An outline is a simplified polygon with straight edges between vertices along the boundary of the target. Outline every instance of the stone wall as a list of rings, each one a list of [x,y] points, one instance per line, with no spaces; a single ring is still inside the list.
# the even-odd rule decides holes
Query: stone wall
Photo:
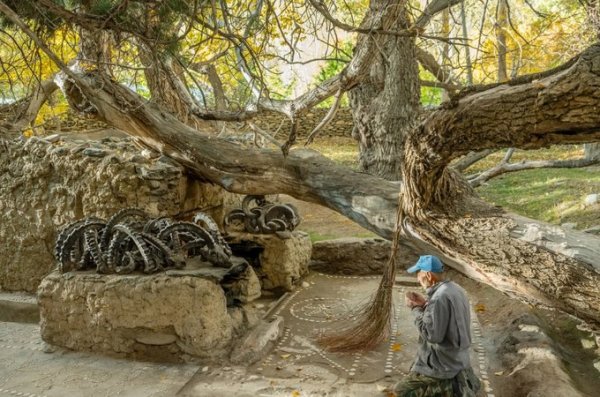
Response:
[[[339,108],[334,118],[319,132],[319,136],[337,136],[350,137],[352,132],[353,124],[351,110],[350,108]],[[289,119],[280,113],[270,112],[264,112],[255,119],[256,125],[273,133],[279,129],[278,137],[286,136],[289,133],[291,126]],[[297,133],[300,138],[305,137],[321,122],[329,110],[328,108],[314,108],[304,115],[300,120]]]
[[[236,311],[241,307],[227,309],[225,293],[216,280],[195,276],[170,276],[166,273],[151,275],[99,275],[92,272],[74,272],[62,274],[54,271],[44,279],[39,288],[38,295],[40,310],[42,338],[48,343],[79,351],[91,351],[115,353],[130,356],[159,358],[176,360],[183,354],[201,357],[223,357],[230,351],[232,339],[241,325]],[[252,313],[248,313],[242,317],[259,319]],[[253,310],[251,306],[243,306],[243,310]],[[254,324],[243,325],[244,330]]]
[[[239,203],[239,198],[214,185],[202,184],[189,178],[182,167],[168,159],[150,151],[137,148],[129,138],[104,137],[101,141],[54,137],[43,139],[34,137],[24,141],[0,141],[0,210],[3,216],[0,232],[0,289],[12,291],[20,290],[34,292],[42,279],[55,267],[53,251],[57,231],[67,223],[85,216],[95,216],[106,219],[120,209],[127,207],[137,207],[145,210],[152,215],[173,215],[195,210],[204,210],[220,224],[227,207]]]

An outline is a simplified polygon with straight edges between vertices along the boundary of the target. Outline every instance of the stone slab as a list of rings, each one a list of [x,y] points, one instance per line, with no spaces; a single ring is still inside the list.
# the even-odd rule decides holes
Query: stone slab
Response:
[[[231,232],[226,236],[229,243],[236,244],[246,242],[263,247],[258,257],[259,267],[255,269],[261,281],[263,289],[272,289],[281,287],[289,291],[293,290],[304,275],[308,274],[308,265],[310,260],[312,249],[312,244],[307,233],[299,231],[295,231],[291,233],[289,238],[283,239],[275,235],[269,234],[258,234]]]
[[[230,346],[234,328],[226,303],[225,293],[219,284],[204,278],[182,275],[174,277],[165,274],[147,275],[99,275],[92,273],[69,273],[61,274],[54,272],[43,280],[38,292],[41,317],[41,335],[46,342],[78,351],[94,351],[132,355],[158,354],[175,357],[185,354],[201,357],[216,357],[226,355]],[[158,345],[163,352],[153,351]]]

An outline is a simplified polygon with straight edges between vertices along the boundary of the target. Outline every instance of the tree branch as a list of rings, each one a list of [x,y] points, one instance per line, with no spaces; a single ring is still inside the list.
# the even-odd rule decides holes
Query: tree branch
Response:
[[[446,9],[462,2],[464,0],[434,0],[428,4],[421,15],[417,19],[414,26],[420,29],[424,28],[436,14]]]
[[[597,164],[600,164],[600,159],[596,159],[580,158],[581,159],[563,160],[523,161],[524,162],[514,163],[502,162],[492,168],[472,177],[468,177],[469,181],[472,187],[477,187],[489,180],[503,174],[513,172],[532,169],[547,168],[578,168],[585,167]]]

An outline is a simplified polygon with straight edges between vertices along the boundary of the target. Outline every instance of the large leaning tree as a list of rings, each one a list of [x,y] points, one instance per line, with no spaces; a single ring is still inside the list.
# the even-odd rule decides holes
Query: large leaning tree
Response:
[[[360,25],[336,18],[326,1],[312,0],[307,2],[258,0],[250,2],[215,0],[131,0],[63,2],[54,0],[0,1],[4,23],[27,37],[57,68],[58,85],[43,80],[19,108],[28,118],[50,89],[60,86],[72,107],[92,114],[134,137],[138,142],[178,161],[197,177],[219,185],[231,192],[247,194],[285,194],[329,207],[387,239],[393,239],[398,223],[401,240],[421,251],[439,253],[455,270],[523,300],[554,307],[584,320],[595,327],[600,325],[600,238],[571,230],[567,231],[506,212],[479,199],[468,182],[449,164],[466,153],[505,148],[535,149],[557,144],[600,142],[600,44],[593,45],[556,68],[494,84],[468,87],[460,92],[433,56],[416,44],[425,38],[456,44],[447,37],[428,37],[427,26],[437,14],[462,3],[458,0],[433,0],[417,8],[405,0],[370,0]],[[291,53],[294,49],[296,26],[284,17],[291,7],[359,37],[351,57],[341,72],[291,100],[277,100],[266,84],[260,50],[268,45],[269,35],[279,31]],[[361,156],[362,173],[337,165],[312,150],[294,148],[296,129],[311,108],[329,98],[336,98],[324,122],[331,118],[343,93],[349,94]],[[209,122],[249,122],[266,110],[282,113],[292,121],[288,139],[275,150],[244,148],[207,131]],[[419,64],[436,74],[452,94],[440,107],[423,113],[420,104]],[[122,53],[133,53],[151,94],[149,100],[118,80],[114,58]],[[245,87],[248,101],[242,108],[227,101],[213,61],[225,58]],[[79,43],[72,60],[66,60],[42,38],[49,31],[66,27],[78,33]],[[202,87],[197,73],[206,75],[214,96],[214,106],[209,106],[196,94]],[[221,49],[202,62],[184,54],[211,45]]]

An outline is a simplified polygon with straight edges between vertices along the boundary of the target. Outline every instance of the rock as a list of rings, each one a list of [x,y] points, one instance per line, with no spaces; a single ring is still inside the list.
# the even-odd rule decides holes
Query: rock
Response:
[[[156,165],[151,168],[145,167],[138,167],[137,170],[142,179],[149,180],[156,180],[160,181],[173,178],[175,175],[179,175],[182,171],[180,169],[164,164]]]
[[[391,242],[380,238],[342,238],[315,242],[313,246],[311,269],[333,274],[360,275],[381,274],[389,258],[391,247]],[[396,263],[399,267],[405,268],[415,263],[419,256],[418,251],[402,241]]]
[[[283,328],[283,317],[277,316],[271,322],[263,321],[249,332],[234,348],[230,356],[230,360],[235,364],[240,364],[249,365],[258,361],[267,353],[278,338]]]
[[[305,281],[304,282],[303,281],[301,285],[303,288],[307,288],[311,285],[307,282]]]
[[[58,134],[53,134],[44,137],[44,140],[51,143],[57,142],[60,140],[61,136]]]
[[[148,159],[153,159],[160,156],[159,154],[155,152],[148,149],[143,149],[140,154],[145,158]]]
[[[92,148],[87,148],[83,150],[83,154],[90,157],[99,157],[97,158],[103,157],[107,155],[107,151],[103,150],[104,149]]]
[[[212,281],[195,277],[171,277],[165,274],[147,275],[108,275],[92,278],[90,273],[73,273],[73,277],[68,278],[54,271],[44,279],[38,290],[41,320],[41,333],[43,340],[49,343],[75,350],[133,354],[138,343],[156,345],[155,349],[159,349],[161,345],[167,345],[179,353],[202,357],[218,357],[226,354],[233,334],[232,321],[228,313],[224,293],[220,286]]]
[[[600,373],[600,360],[595,360],[593,364],[596,370],[598,370]]]
[[[590,194],[585,197],[584,201],[584,205],[587,206],[591,206],[597,204],[599,201],[599,194],[595,193],[597,194]]]
[[[595,346],[597,346],[595,341],[596,340],[583,338],[581,341],[582,347],[585,349],[592,349],[597,347]]]
[[[282,287],[289,291],[293,289],[294,285],[300,280],[302,276],[308,273],[308,264],[310,259],[312,247],[311,241],[307,234],[299,231],[293,231],[289,239],[281,239],[274,235],[230,232],[228,236],[232,244],[244,245],[246,243],[250,243],[262,247],[262,251],[258,255],[259,268],[257,269],[257,274],[261,280],[263,289],[270,289]]]
[[[228,297],[228,301],[238,301],[243,303],[247,303],[258,299],[261,295],[261,287],[259,279],[251,266],[246,265],[246,268],[239,278],[232,283],[227,285],[222,285],[226,292],[226,296]]]

